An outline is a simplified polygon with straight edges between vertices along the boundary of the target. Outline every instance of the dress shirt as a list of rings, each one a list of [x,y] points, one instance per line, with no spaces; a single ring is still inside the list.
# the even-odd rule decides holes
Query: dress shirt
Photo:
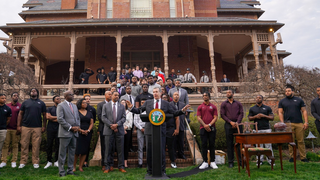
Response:
[[[313,100],[311,103],[311,112],[315,119],[319,121],[320,119],[320,98],[318,97],[314,99]]]
[[[161,99],[158,99],[158,109],[161,109]],[[156,107],[157,100],[155,99],[154,99],[154,110]]]
[[[243,107],[241,103],[239,101],[233,100],[233,101],[232,105],[227,99],[226,101],[222,102],[220,110],[220,112],[222,119],[229,123],[232,121],[232,122],[236,122],[241,123],[244,114],[243,111]]]
[[[113,111],[114,105],[115,103],[116,113],[116,117],[117,115],[117,103],[119,102],[113,102],[112,100],[112,113]],[[116,120],[115,119],[115,121],[116,121]]]
[[[143,77],[143,72],[141,70],[137,70],[133,72],[133,75],[138,77],[139,78]]]
[[[202,76],[200,79],[200,83],[208,83],[209,81],[209,77],[206,75]]]
[[[139,114],[135,114],[134,117],[134,125],[140,130],[144,128],[145,126],[145,122],[142,121]],[[146,111],[145,111],[140,114],[146,114]]]
[[[191,79],[193,79],[195,84],[196,82],[197,84],[197,81],[195,77],[192,73],[187,73],[184,75],[184,79],[186,82],[190,80]]]

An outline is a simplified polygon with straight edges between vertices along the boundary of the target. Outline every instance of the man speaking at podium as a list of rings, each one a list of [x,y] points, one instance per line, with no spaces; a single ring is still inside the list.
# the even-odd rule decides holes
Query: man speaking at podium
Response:
[[[176,110],[170,109],[170,107],[169,102],[160,99],[161,94],[160,89],[161,88],[155,87],[153,90],[153,94],[154,98],[152,99],[147,100],[141,107],[137,108],[133,107],[133,105],[129,102],[131,101],[126,101],[127,104],[130,111],[135,114],[139,114],[142,112],[146,111],[146,112],[148,116],[152,110],[155,109],[160,109],[166,114],[173,114],[174,116],[178,116],[184,114],[186,111],[190,106],[191,105],[187,105],[181,110]],[[152,175],[152,125],[150,122],[146,122],[145,125],[145,131],[147,150],[147,173],[148,175]],[[166,125],[164,122],[161,126],[161,130],[162,152],[162,174],[165,175],[165,166],[166,168],[165,159],[165,155],[166,133]]]

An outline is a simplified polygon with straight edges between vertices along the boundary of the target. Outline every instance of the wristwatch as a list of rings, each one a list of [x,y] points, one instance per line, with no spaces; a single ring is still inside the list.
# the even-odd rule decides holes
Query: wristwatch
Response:
[[[210,122],[209,124],[208,124],[210,128],[211,126]]]
[[[90,132],[89,128],[87,131]]]

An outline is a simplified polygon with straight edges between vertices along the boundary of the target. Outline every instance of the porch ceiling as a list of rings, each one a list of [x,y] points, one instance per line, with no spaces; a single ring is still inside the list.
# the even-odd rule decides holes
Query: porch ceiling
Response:
[[[235,64],[235,56],[243,49],[249,44],[251,43],[251,38],[250,36],[229,34],[230,35],[223,35],[215,36],[214,39],[214,51],[221,54],[222,58],[222,60],[230,63]],[[207,37],[201,36],[197,36],[197,43],[199,47],[206,49],[208,49],[208,44]]]
[[[36,47],[41,53],[45,55],[48,61],[48,65],[53,64],[57,62],[64,61],[70,61],[70,51],[71,47],[70,42],[70,38],[58,37],[47,37],[43,38],[36,38],[32,40],[32,45]],[[82,61],[84,61],[85,55],[85,43],[86,39],[84,38],[78,38],[77,40],[75,54],[75,60]]]

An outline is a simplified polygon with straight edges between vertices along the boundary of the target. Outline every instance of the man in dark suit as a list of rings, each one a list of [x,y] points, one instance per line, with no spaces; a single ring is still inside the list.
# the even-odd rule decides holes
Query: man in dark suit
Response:
[[[104,127],[103,134],[105,137],[105,145],[109,145],[114,143],[113,142],[115,139],[116,141],[118,160],[118,168],[120,172],[126,172],[124,169],[124,133],[125,135],[123,124],[126,120],[126,115],[125,111],[126,111],[124,106],[118,102],[119,98],[119,93],[116,91],[112,93],[112,101],[103,105],[101,118],[104,124]],[[112,164],[112,162],[108,161],[109,148],[105,148],[105,168],[104,173],[109,173],[110,171],[110,164]]]
[[[179,123],[180,121],[179,128],[179,132],[176,136],[175,138],[176,142],[174,144],[175,152],[178,151],[177,156],[177,157],[182,159],[186,159],[185,155],[184,154],[184,138],[185,132],[184,134],[186,124],[185,123],[185,115],[180,115],[179,118]],[[185,105],[183,102],[179,101],[179,93],[177,92],[176,91],[173,95],[173,101],[171,102],[170,103],[175,110],[181,110]]]
[[[101,102],[97,105],[97,111],[99,123],[98,128],[99,136],[100,136],[101,154],[101,162],[103,172],[105,169],[105,164],[104,160],[105,154],[105,147],[106,147],[105,143],[105,139],[103,133],[104,127],[104,123],[103,123],[101,118],[102,114],[102,109],[105,104],[110,102],[111,100],[111,91],[106,91],[105,94],[105,100]]]
[[[74,159],[76,147],[76,142],[78,135],[79,137],[78,132],[80,125],[80,119],[78,111],[77,106],[70,102],[74,99],[74,95],[71,91],[67,91],[64,93],[65,101],[61,103],[57,106],[57,118],[59,125],[58,135],[60,143],[59,148],[59,156],[58,160],[59,170],[59,175],[62,176],[66,176],[65,172],[64,167],[67,151],[68,151],[68,164],[67,175],[76,175],[73,173],[74,163]]]
[[[154,109],[161,109],[164,113],[169,114],[173,114],[174,116],[178,116],[184,114],[184,113],[190,106],[191,105],[187,105],[179,111],[179,110],[176,111],[170,108],[169,103],[169,102],[160,99],[161,93],[161,89],[157,87],[153,88],[153,93],[154,99],[150,99],[145,102],[141,107],[137,108],[136,108],[128,101],[126,101],[128,108],[131,112],[135,114],[139,114],[142,112],[146,111],[147,115]],[[145,133],[147,144],[147,173],[152,176],[152,125],[150,122],[146,122],[145,125]],[[161,124],[161,132],[162,138],[161,136],[162,148],[162,173],[165,174],[165,166],[166,168],[165,159],[165,155],[166,133],[166,123]]]
[[[222,80],[221,78],[221,82],[230,82],[230,80],[228,79],[226,74],[224,74]],[[228,87],[222,87],[222,89],[223,91],[228,90]]]

